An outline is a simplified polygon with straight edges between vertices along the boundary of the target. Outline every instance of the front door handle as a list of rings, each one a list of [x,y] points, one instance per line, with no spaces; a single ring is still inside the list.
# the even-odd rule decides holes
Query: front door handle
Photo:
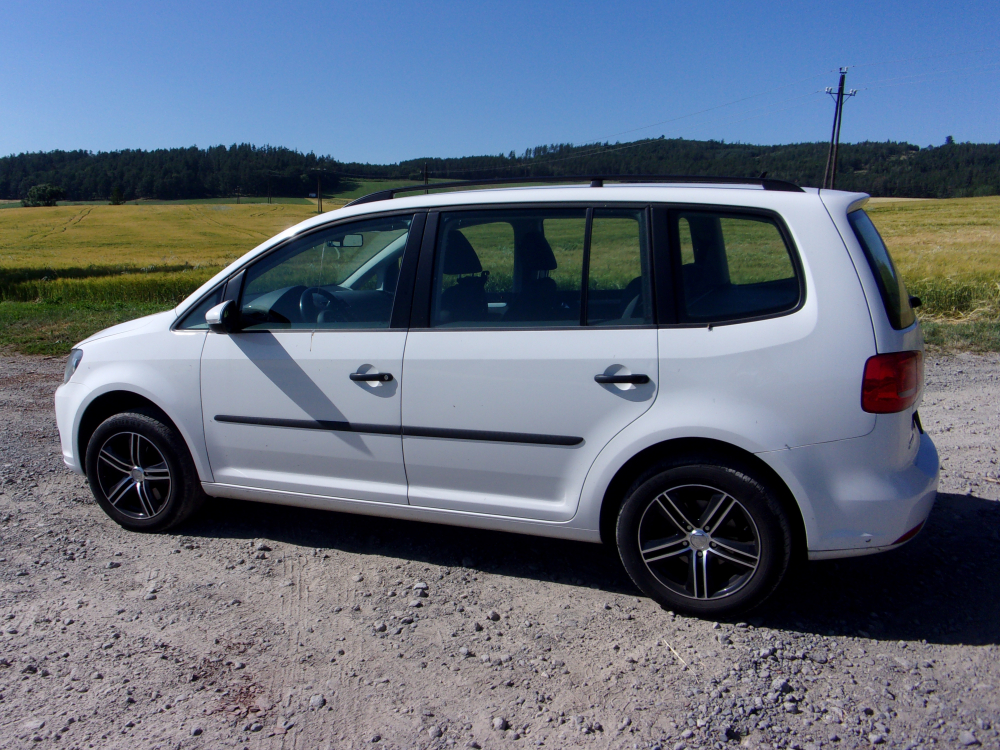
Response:
[[[389,382],[393,380],[392,374],[388,373],[350,373],[350,380],[357,382]]]
[[[602,384],[645,384],[650,382],[650,378],[644,374],[614,375],[599,374],[594,377],[595,382]]]

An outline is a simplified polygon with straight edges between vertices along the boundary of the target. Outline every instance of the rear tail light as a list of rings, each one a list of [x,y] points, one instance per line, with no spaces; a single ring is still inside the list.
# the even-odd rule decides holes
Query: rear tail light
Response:
[[[881,354],[869,358],[865,364],[862,388],[862,409],[870,413],[894,413],[902,411],[914,404],[922,390],[923,382],[923,367],[922,354],[919,350],[893,353]]]

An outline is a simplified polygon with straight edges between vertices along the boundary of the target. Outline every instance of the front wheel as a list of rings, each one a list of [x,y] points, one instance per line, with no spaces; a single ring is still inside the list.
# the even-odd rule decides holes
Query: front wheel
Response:
[[[169,529],[190,517],[201,505],[204,497],[193,462],[184,442],[173,427],[165,423],[156,413],[137,410],[111,416],[97,428],[89,441],[86,456],[86,471],[93,495],[104,511],[121,526],[129,530],[155,532]]]
[[[666,608],[700,616],[730,616],[757,606],[775,590],[786,573],[792,554],[792,535],[789,521],[774,491],[745,467],[718,463],[703,457],[660,467],[651,470],[633,484],[620,509],[616,531],[618,549],[627,572],[639,588]]]

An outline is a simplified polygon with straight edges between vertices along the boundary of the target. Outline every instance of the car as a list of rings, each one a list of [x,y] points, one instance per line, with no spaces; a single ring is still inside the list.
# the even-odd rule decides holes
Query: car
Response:
[[[99,506],[126,530],[155,532],[178,526],[210,498],[231,498],[615,545],[636,587],[670,610],[708,617],[731,616],[762,604],[803,561],[864,555],[896,548],[918,534],[935,500],[940,461],[917,413],[923,386],[923,338],[905,287],[865,207],[867,195],[807,188],[776,180],[616,176],[522,187],[473,183],[435,185],[439,192],[410,195],[412,187],[383,191],[296,225],[248,252],[173,309],[103,330],[74,347],[54,401],[65,464],[85,474]]]

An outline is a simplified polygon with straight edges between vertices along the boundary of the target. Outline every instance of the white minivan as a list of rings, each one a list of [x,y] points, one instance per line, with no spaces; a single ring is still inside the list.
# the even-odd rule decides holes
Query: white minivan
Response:
[[[412,189],[382,191],[296,225],[249,252],[172,310],[116,326],[86,339],[72,351],[55,403],[65,463],[88,477],[96,500],[114,521],[137,532],[175,527],[210,497],[232,498],[614,544],[637,587],[670,609],[708,616],[728,615],[760,604],[798,561],[862,555],[894,548],[912,538],[924,524],[936,496],[939,458],[917,415],[923,380],[923,341],[910,298],[864,208],[867,195],[802,188],[777,180],[611,177],[537,187],[472,189],[399,197]]]

